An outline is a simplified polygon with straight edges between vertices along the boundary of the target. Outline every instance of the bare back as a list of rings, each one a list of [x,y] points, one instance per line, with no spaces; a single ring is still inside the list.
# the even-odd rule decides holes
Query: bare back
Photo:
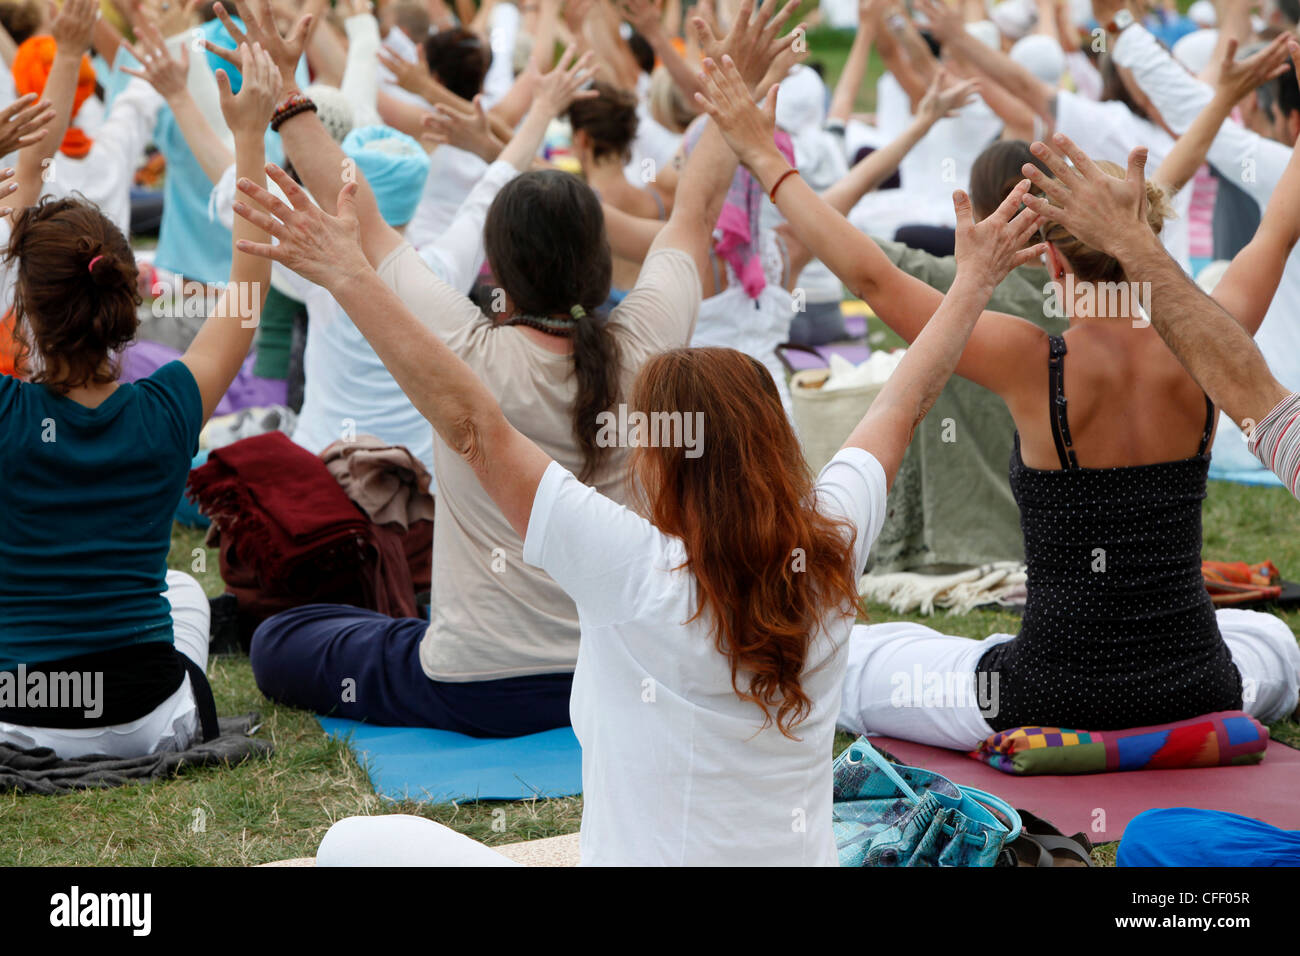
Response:
[[[1076,323],[1063,335],[1068,351],[1062,362],[1063,390],[1067,402],[1069,437],[1081,468],[1103,468],[1145,465],[1193,457],[1201,446],[1206,424],[1206,396],[1151,327],[1135,328],[1125,319],[1100,319]],[[1048,336],[1044,334],[1030,354],[1015,357],[1025,372],[1004,396],[1020,434],[1021,455],[1026,466],[1041,470],[1058,470],[1061,466],[1049,416],[1052,405],[1049,378]]]

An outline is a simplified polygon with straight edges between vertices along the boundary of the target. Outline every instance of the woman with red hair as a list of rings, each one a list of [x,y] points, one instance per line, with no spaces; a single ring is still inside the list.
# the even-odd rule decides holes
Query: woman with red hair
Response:
[[[856,582],[884,516],[886,493],[914,429],[952,372],[970,331],[1000,278],[1042,250],[1024,246],[1040,220],[1018,207],[1029,182],[1017,187],[992,217],[976,225],[966,195],[956,195],[958,276],[949,294],[840,453],[812,480],[767,368],[751,357],[730,349],[675,349],[648,360],[636,377],[629,406],[607,413],[605,440],[632,446],[633,511],[584,484],[507,421],[495,397],[456,354],[416,318],[370,266],[359,243],[353,183],[339,192],[337,217],[325,214],[286,174],[270,169],[294,208],[248,182],[240,190],[272,215],[240,202],[235,211],[279,240],[277,245],[240,242],[239,249],[276,260],[330,290],[440,437],[460,455],[524,542],[524,560],[553,576],[577,604],[582,633],[571,701],[572,724],[583,747],[582,861],[587,864],[833,864],[831,754],[846,655],[841,653],[859,610]],[[321,846],[321,862],[439,862],[442,849],[459,858],[465,840],[428,821],[380,817],[349,820]],[[670,219],[654,244],[696,251],[708,238]],[[707,82],[717,96],[714,61],[706,60]],[[711,121],[703,136],[721,136]]]

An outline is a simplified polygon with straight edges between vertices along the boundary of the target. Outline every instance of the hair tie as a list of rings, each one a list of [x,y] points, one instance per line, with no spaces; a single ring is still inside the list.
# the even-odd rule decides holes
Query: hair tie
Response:
[[[94,265],[103,258],[103,255],[96,255],[89,261],[88,266],[88,272],[93,273]]]
[[[587,316],[584,308],[580,305],[575,305],[570,309],[570,313],[575,320],[579,320]]]

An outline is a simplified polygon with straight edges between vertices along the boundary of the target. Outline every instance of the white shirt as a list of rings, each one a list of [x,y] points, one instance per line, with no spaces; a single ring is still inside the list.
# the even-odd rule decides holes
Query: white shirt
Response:
[[[130,236],[130,190],[134,174],[155,127],[158,112],[164,104],[163,98],[144,80],[134,78],[115,99],[107,117],[96,131],[91,148],[80,160],[56,151],[41,194],[61,198],[77,193],[94,204],[126,236]]]
[[[581,851],[583,865],[837,865],[832,828],[832,745],[847,654],[842,652],[853,624],[852,616],[829,616],[810,643],[802,685],[812,702],[810,714],[787,738],[772,724],[764,727],[761,709],[735,695],[727,660],[716,648],[708,622],[685,623],[698,609],[695,578],[677,568],[687,558],[682,542],[659,531],[645,519],[586,486],[553,462],[539,484],[524,545],[523,560],[548,572],[577,603],[581,633],[571,701],[572,725],[582,746],[583,808]],[[855,529],[854,568],[860,572],[886,513],[886,479],[880,464],[864,450],[840,451],[821,473],[816,488],[821,511],[848,519]]]

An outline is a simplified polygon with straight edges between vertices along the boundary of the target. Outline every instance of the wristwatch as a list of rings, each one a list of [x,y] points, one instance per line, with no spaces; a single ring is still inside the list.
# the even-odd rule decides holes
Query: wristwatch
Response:
[[[1105,26],[1106,32],[1117,35],[1135,22],[1135,19],[1129,9],[1125,8],[1121,8],[1109,22]]]

